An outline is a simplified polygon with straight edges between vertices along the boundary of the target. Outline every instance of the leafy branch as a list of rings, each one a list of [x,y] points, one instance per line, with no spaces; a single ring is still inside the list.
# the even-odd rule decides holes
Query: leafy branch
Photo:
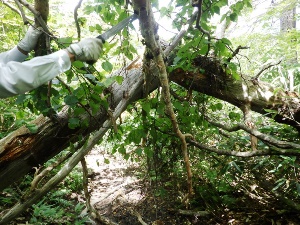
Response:
[[[186,138],[193,136],[189,134],[183,134],[180,129],[177,120],[176,116],[174,112],[173,107],[171,100],[170,89],[169,84],[168,77],[165,64],[163,54],[160,43],[158,42],[158,38],[155,27],[157,25],[153,15],[152,9],[150,5],[150,1],[146,1],[142,8],[138,1],[134,1],[135,8],[139,11],[140,24],[142,32],[142,36],[144,37],[146,45],[150,50],[159,71],[159,78],[162,89],[162,98],[165,104],[165,110],[171,121],[174,133],[177,135],[181,142],[181,146],[187,173],[188,194],[185,200],[190,197],[193,193],[192,182],[192,175],[190,163],[188,154],[187,149],[187,145]]]

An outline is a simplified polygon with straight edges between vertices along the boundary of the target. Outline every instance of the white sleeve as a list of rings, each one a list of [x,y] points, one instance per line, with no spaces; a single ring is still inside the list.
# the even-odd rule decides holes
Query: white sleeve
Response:
[[[65,50],[61,50],[56,52],[49,55],[37,57],[23,63],[12,61],[2,64],[0,59],[0,98],[4,98],[19,94],[21,94],[36,88],[57,76],[58,75],[68,70],[71,66],[71,62],[69,56]]]
[[[14,48],[6,52],[0,53],[0,64],[5,64],[11,61],[23,62],[28,56],[29,55],[26,55],[20,52],[17,48],[18,47],[14,47]]]

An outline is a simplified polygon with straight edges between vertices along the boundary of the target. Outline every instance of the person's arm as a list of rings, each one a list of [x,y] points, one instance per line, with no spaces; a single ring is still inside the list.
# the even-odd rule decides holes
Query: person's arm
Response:
[[[18,49],[17,45],[16,47],[8,51],[1,53],[0,54],[0,62],[1,64],[5,64],[11,61],[23,62],[27,57],[28,56],[24,54]]]
[[[6,52],[0,54],[0,63],[5,64],[11,61],[22,62],[28,57],[28,53],[33,50],[37,43],[38,39],[42,33],[42,29],[41,27],[37,28],[30,26],[24,37],[18,44],[16,47]]]
[[[71,66],[71,62],[75,60],[79,60],[84,62],[91,61],[95,62],[100,56],[102,49],[102,41],[96,38],[87,38],[75,44],[71,44],[68,48],[48,55],[37,57],[22,63],[14,61],[11,61],[5,64],[0,64],[0,98],[4,98],[24,93],[28,91],[32,90],[54,78],[56,76],[68,70]]]
[[[34,58],[28,61],[22,63],[14,61],[11,61],[6,64],[0,64],[0,98],[4,98],[27,92],[36,88],[57,76],[57,75],[66,71],[71,67],[71,59],[72,55],[65,50],[61,50],[49,55]]]

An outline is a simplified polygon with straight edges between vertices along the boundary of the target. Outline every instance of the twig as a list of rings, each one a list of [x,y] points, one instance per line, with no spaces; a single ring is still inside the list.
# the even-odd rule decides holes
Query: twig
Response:
[[[149,225],[145,222],[143,221],[145,220],[143,220],[141,215],[136,211],[135,210],[131,210],[132,214],[133,214],[137,217],[139,222],[143,225]]]
[[[177,47],[179,43],[182,39],[186,33],[188,29],[190,29],[195,21],[197,16],[197,12],[195,12],[189,20],[187,24],[187,26],[183,26],[183,28],[176,36],[173,40],[171,44],[165,49],[164,54],[164,55],[168,56],[170,53],[172,51]]]
[[[242,112],[243,110],[244,117],[244,121],[245,125],[251,129],[254,129],[255,127],[255,126],[252,119],[251,111],[251,107],[250,103],[247,103],[241,107]],[[253,151],[257,150],[257,146],[258,142],[257,138],[253,135],[250,134],[251,147]]]
[[[245,158],[253,157],[258,156],[280,155],[293,156],[300,156],[300,152],[298,152],[294,150],[285,150],[273,148],[271,148],[267,150],[263,150],[247,151],[243,152],[237,151],[224,150],[211,147],[200,143],[195,140],[189,139],[188,142],[189,143],[194,146],[201,149],[218,154],[219,155],[233,156]]]
[[[198,217],[202,217],[209,216],[211,213],[207,211],[202,211],[186,210],[179,210],[179,213],[182,215],[193,216]]]
[[[271,62],[263,66],[257,74],[252,78],[250,79],[253,80],[258,80],[259,76],[266,70],[274,66],[279,65],[282,61],[284,59],[281,59],[276,62],[274,63]]]
[[[231,127],[213,121],[207,118],[206,119],[207,121],[213,125],[223,129],[229,132],[235,132],[233,131],[243,130],[253,135],[262,141],[263,141],[268,144],[272,145],[279,148],[286,149],[300,149],[300,145],[292,142],[282,141],[277,139],[273,137],[262,133],[256,129],[252,129],[243,124],[237,124]]]
[[[27,18],[26,17],[25,13],[22,7],[22,6],[18,0],[15,0],[15,2],[19,9],[20,10],[20,14],[23,20],[25,26],[26,25],[29,23]]]
[[[229,62],[238,54],[241,49],[249,49],[249,47],[243,46],[238,46],[234,52],[232,54],[227,60],[227,62]]]
[[[75,8],[74,9],[74,18],[77,30],[78,40],[82,39],[81,38],[81,31],[80,26],[78,20],[78,10],[81,6],[83,0],[79,0],[79,1]]]
[[[46,168],[40,173],[39,174],[35,174],[33,181],[31,183],[31,188],[30,190],[32,191],[36,189],[39,182],[51,171],[59,165],[68,159],[72,154],[70,151],[69,153],[55,161],[55,162]]]
[[[45,22],[42,18],[40,13],[32,6],[25,0],[15,0],[18,1],[32,12],[37,20],[40,24],[43,29],[47,34],[52,36],[51,33],[48,28],[46,23]]]
[[[21,16],[22,16],[20,11],[17,10],[19,9],[17,9],[13,6],[5,1],[1,1],[1,2],[13,11],[20,15]]]
[[[203,28],[200,23],[201,23],[202,11],[203,0],[198,0],[198,3],[194,4],[196,3],[193,4],[194,7],[198,7],[198,13],[196,21],[196,28],[200,30],[203,34],[207,35],[208,41],[208,49],[206,55],[207,56],[210,50],[210,46],[211,38],[210,33],[204,29]]]

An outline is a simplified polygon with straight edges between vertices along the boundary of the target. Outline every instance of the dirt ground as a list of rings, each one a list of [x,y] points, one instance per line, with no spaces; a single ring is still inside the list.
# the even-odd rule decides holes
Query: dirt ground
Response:
[[[214,211],[210,212],[203,210],[204,208],[191,209],[187,210],[180,203],[176,194],[172,195],[170,192],[163,197],[156,195],[154,190],[156,187],[141,177],[137,178],[141,169],[137,163],[131,163],[125,160],[121,156],[115,155],[108,155],[96,147],[86,158],[90,172],[90,177],[91,202],[102,217],[107,219],[105,223],[93,221],[93,224],[146,225],[183,225],[196,224],[201,225],[210,224],[219,225],[228,224],[232,225],[239,224],[251,224],[292,225],[300,225],[300,213],[285,213],[269,206],[258,205],[254,200],[244,198],[243,203],[234,210],[225,209],[218,212]],[[109,163],[104,162],[109,158]]]

